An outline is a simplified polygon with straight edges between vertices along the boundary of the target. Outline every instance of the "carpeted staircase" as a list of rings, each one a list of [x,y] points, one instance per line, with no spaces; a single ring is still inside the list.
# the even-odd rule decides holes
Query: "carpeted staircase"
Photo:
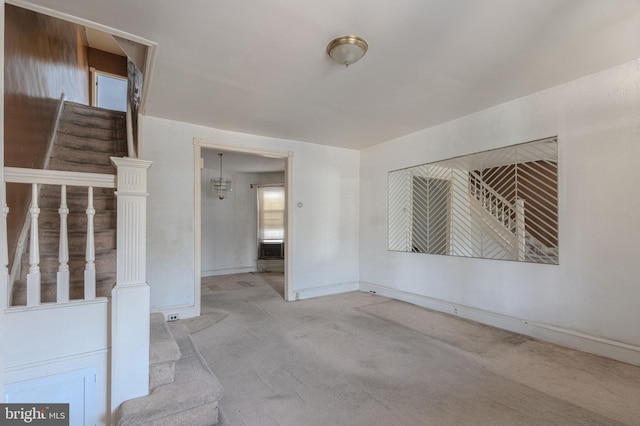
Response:
[[[115,174],[116,170],[111,164],[110,157],[122,157],[127,155],[125,113],[65,102],[47,169],[91,173]],[[96,296],[109,297],[116,280],[116,201],[113,189],[94,188],[94,206],[96,213],[94,219],[96,258]],[[39,225],[41,287],[41,302],[54,302],[56,298],[56,274],[58,265],[60,186],[43,185],[40,190],[39,203],[40,210]],[[83,298],[87,216],[85,212],[87,205],[87,188],[67,187],[67,202],[70,212],[68,220],[70,283],[70,299]],[[12,305],[26,305],[26,277],[29,267],[28,240],[25,245],[26,249],[22,256],[21,272],[13,287]]]
[[[117,426],[140,426],[144,425],[165,426],[179,425],[202,426],[222,424],[218,403],[223,398],[223,390],[221,384],[209,368],[195,346],[186,325],[177,322],[167,323],[161,313],[151,314],[150,331],[150,395],[126,401],[121,405],[116,421]]]

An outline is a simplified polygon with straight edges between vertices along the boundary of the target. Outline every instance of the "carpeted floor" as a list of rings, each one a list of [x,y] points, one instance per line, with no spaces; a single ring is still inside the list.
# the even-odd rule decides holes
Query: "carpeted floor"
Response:
[[[640,424],[640,368],[538,341],[397,301],[358,292],[297,302],[284,302],[282,295],[283,274],[241,274],[203,279],[201,317],[183,321],[188,327],[197,346],[226,390],[221,406],[229,425],[594,425]]]

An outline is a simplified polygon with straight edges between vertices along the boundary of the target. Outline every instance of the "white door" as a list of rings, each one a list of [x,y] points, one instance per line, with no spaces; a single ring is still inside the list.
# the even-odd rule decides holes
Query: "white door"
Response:
[[[128,83],[126,78],[103,73],[96,71],[94,73],[94,80],[95,80],[93,105],[102,108],[120,111],[126,111],[127,95],[127,85]]]

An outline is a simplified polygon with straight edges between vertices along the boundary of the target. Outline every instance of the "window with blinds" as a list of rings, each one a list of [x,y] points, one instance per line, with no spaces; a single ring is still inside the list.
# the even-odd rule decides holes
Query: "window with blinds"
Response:
[[[283,243],[284,239],[284,223],[285,201],[285,188],[282,186],[260,186],[258,190],[258,239],[260,243]]]

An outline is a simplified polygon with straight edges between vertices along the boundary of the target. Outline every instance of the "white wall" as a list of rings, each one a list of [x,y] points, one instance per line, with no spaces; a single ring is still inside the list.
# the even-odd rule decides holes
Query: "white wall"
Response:
[[[193,138],[198,137],[214,143],[263,150],[294,153],[293,178],[293,204],[303,202],[303,207],[294,209],[293,226],[293,270],[290,278],[290,288],[302,298],[309,296],[357,289],[359,278],[358,268],[359,174],[359,151],[350,150],[292,141],[237,133],[151,117],[142,117],[144,140],[144,159],[154,161],[149,173],[147,278],[151,289],[151,310],[165,310],[171,306],[194,306],[194,183]]]
[[[111,412],[108,402],[110,375],[109,361],[108,313],[110,304],[104,297],[89,301],[73,301],[67,304],[45,304],[31,308],[16,307],[3,313],[7,328],[4,336],[10,344],[4,348],[4,372],[5,378],[3,402],[70,403],[70,409],[76,424],[107,425]]]
[[[224,200],[219,200],[216,193],[211,192],[211,178],[219,176],[219,170],[211,169],[202,169],[201,201],[202,206],[201,225],[201,276],[221,275],[244,272],[252,272],[257,270],[257,198],[256,189],[249,186],[253,183],[284,183],[284,172],[266,173],[248,173],[224,172],[225,176],[232,179],[232,191],[228,193]]]
[[[630,63],[465,117],[366,149],[361,152],[360,272],[362,289],[375,289],[381,293],[479,320],[631,362],[640,363],[640,310],[637,305],[640,298],[638,247],[640,236],[638,181],[640,177],[640,60]],[[559,198],[560,266],[392,252],[387,250],[387,171],[546,137],[558,135],[559,151]]]

